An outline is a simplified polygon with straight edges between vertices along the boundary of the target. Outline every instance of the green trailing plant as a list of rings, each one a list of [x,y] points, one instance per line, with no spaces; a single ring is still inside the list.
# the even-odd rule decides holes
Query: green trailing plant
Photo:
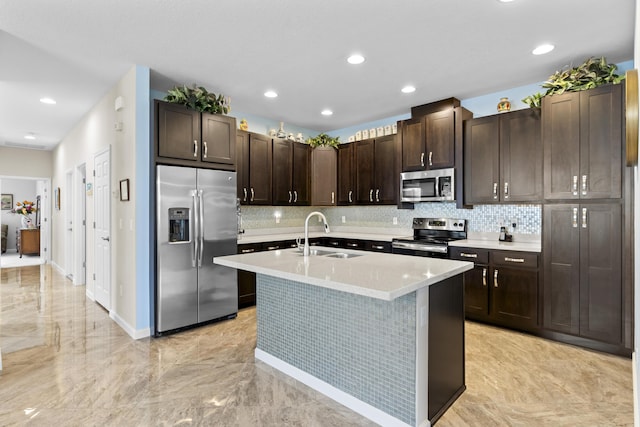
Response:
[[[193,87],[183,86],[177,86],[172,89],[168,90],[164,100],[169,102],[181,104],[198,111],[203,112],[217,114],[227,114],[230,110],[230,99],[221,94],[217,95],[212,92],[208,92],[205,88],[194,84]]]
[[[326,146],[337,148],[340,143],[339,137],[332,137],[324,133],[321,133],[315,137],[307,139],[307,142],[311,147]]]
[[[522,101],[531,107],[541,107],[542,97],[555,94],[561,94],[567,92],[574,92],[591,89],[606,84],[619,84],[625,77],[624,75],[620,76],[616,74],[617,68],[616,64],[608,64],[604,57],[598,58],[591,57],[582,64],[576,67],[570,68],[555,72],[546,82],[542,84],[543,88],[547,89],[544,94],[538,93],[526,97]]]

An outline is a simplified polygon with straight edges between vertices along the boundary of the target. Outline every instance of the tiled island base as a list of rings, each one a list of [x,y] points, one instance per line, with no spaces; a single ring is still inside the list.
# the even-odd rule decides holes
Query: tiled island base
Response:
[[[438,418],[464,390],[464,325],[462,276],[458,275],[401,297],[387,301],[260,274],[257,278],[257,340],[256,357],[381,425],[390,426],[428,426]]]

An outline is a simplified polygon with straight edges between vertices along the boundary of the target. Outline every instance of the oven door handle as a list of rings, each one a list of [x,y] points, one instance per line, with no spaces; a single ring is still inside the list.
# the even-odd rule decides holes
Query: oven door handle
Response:
[[[445,245],[428,245],[417,243],[399,242],[395,241],[397,242],[392,242],[392,247],[399,249],[406,249],[424,252],[447,253],[449,248]]]

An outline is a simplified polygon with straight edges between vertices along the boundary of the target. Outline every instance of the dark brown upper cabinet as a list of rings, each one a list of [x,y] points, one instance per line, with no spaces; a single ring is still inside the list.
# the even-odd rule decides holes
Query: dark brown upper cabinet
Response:
[[[466,121],[464,139],[464,172],[465,204],[520,203],[538,202],[542,200],[542,186],[543,182],[542,169],[542,148],[540,110],[535,108],[515,111]]]
[[[313,206],[334,206],[337,204],[338,150],[332,147],[321,147],[312,148],[311,153],[311,198]]]
[[[414,171],[454,167],[455,163],[455,114],[453,108],[435,112],[422,117],[409,119],[401,122],[402,148],[402,171]]]
[[[395,167],[396,135],[390,135],[374,139],[369,139],[355,142],[354,152],[355,174],[355,199],[357,204],[397,204],[397,190],[399,186],[399,177]]]
[[[338,154],[337,197],[337,205],[350,205],[355,204],[356,200],[355,187],[355,147],[356,143],[347,143],[338,145]]]
[[[622,195],[622,132],[623,128],[622,113],[622,85],[607,85],[590,90],[543,97],[542,112],[544,150],[544,198],[548,200],[599,199],[619,199]]]
[[[310,205],[311,201],[310,180],[310,147],[309,145],[283,139],[273,139],[273,163],[275,167],[273,169],[273,205]]]
[[[237,196],[241,204],[272,205],[272,142],[271,138],[263,135],[237,130]]]
[[[156,161],[160,163],[230,170],[235,170],[236,156],[236,125],[235,118],[229,116],[201,113],[178,104],[156,101]]]

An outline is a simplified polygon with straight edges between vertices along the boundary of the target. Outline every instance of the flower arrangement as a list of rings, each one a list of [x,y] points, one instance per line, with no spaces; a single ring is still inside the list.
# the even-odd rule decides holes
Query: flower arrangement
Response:
[[[34,213],[37,210],[34,202],[25,200],[25,201],[16,203],[16,207],[10,211],[11,213],[16,214],[22,215],[28,218],[30,214]]]

